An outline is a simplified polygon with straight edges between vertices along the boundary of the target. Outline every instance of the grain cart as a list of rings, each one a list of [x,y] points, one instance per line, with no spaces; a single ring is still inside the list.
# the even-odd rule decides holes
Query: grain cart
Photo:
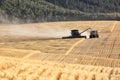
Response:
[[[90,31],[90,38],[99,38],[99,35],[97,30],[94,30]]]

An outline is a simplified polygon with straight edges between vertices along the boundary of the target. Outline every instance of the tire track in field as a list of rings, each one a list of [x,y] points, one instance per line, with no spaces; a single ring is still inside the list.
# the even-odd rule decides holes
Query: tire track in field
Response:
[[[113,32],[114,29],[117,23],[117,22],[116,20],[110,31]]]
[[[81,39],[74,44],[72,46],[65,54],[67,55],[79,44],[85,40],[84,38],[82,39]]]
[[[27,55],[22,58],[25,59],[26,59],[38,53],[42,53],[39,51],[34,51],[32,52]]]

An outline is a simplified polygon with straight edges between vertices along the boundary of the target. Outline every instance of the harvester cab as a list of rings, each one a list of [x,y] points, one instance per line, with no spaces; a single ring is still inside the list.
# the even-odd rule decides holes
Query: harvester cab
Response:
[[[75,38],[79,38],[80,34],[78,30],[71,30],[71,37]]]
[[[99,37],[98,32],[97,30],[91,30],[91,28],[89,28],[79,33],[79,30],[73,29],[75,30],[71,30],[71,36],[66,37],[62,37],[62,39],[75,38],[87,38],[87,35],[82,35],[83,33],[89,30],[90,30],[90,34],[89,38],[98,38]]]

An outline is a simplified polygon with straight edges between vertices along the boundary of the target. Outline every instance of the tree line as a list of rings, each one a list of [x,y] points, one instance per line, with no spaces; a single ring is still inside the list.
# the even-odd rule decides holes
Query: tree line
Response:
[[[21,20],[21,21],[26,23],[27,22],[33,22],[50,21],[56,21],[73,20],[85,20],[108,19],[119,19],[120,5],[120,0],[0,0],[0,16],[2,16],[1,19],[1,21],[3,17],[4,18],[9,20],[13,20],[17,19]]]

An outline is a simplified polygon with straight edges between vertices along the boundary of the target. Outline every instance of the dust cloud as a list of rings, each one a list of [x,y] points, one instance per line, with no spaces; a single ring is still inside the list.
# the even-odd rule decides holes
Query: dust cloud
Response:
[[[20,24],[16,25],[12,25],[0,26],[6,28],[2,31],[1,29],[1,32],[5,34],[5,35],[13,38],[16,37],[29,38],[27,37],[32,38],[39,38],[43,39],[46,38],[44,39],[49,38],[60,38],[68,36],[71,36],[71,28],[61,26],[55,25],[57,26],[53,25],[55,26],[40,24],[40,26],[38,23],[36,27],[36,24],[24,24],[26,25],[22,24],[18,25]],[[84,36],[88,36],[86,37],[89,38],[89,32],[85,32],[80,35]],[[83,31],[84,30],[79,30],[79,33]],[[73,27],[72,29],[74,29]]]
[[[86,38],[90,38],[89,35],[90,37],[90,32],[88,31],[85,32],[80,35],[82,36],[86,36]],[[83,32],[81,31],[83,30],[79,30],[79,33]]]
[[[26,37],[32,37],[47,38],[62,38],[64,36],[69,36],[70,34],[70,29],[65,28],[58,26],[60,27],[51,27],[47,26],[39,27],[33,27],[35,26],[29,27],[28,25],[28,27],[16,25],[12,25],[14,26],[9,26],[9,30],[8,31],[9,35],[21,37],[21,36]]]
[[[6,29],[7,27],[7,32],[2,31],[0,30],[1,31],[0,34],[3,33],[8,36],[12,36],[23,37],[32,37],[47,38],[61,38],[67,36],[71,36],[71,31],[70,33],[71,29],[70,28],[66,28],[61,26],[50,26],[46,25],[48,26],[45,25],[37,27],[33,25],[32,27],[22,25],[19,23],[23,23],[22,20],[19,19],[15,17],[13,17],[10,19],[8,15],[7,16],[3,10],[0,14],[0,22],[1,24],[5,24],[8,26],[4,26]],[[81,35],[86,35],[88,39],[89,35],[87,32],[86,32]],[[28,20],[28,24],[30,21],[31,20]],[[14,24],[12,25],[8,25],[9,24]],[[21,25],[16,25],[19,24]],[[80,30],[79,32],[81,32]]]

